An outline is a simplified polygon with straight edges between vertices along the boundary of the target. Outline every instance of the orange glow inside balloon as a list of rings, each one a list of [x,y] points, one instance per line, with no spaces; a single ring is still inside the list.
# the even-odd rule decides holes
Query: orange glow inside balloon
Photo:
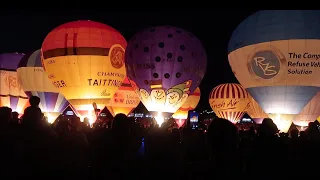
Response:
[[[209,97],[209,102],[212,109],[219,118],[224,118],[234,123],[238,122],[241,119],[249,105],[250,101],[249,96],[246,90],[239,84],[231,83],[226,83],[228,84],[223,84],[219,85],[212,90]]]
[[[199,86],[187,99],[184,103],[172,116],[173,118],[178,119],[187,119],[188,115],[188,113],[190,110],[194,110],[198,104],[200,99],[201,92]]]
[[[130,114],[133,109],[137,107],[140,102],[140,100],[135,91],[130,83],[130,81],[126,78],[119,89],[115,94],[108,105],[107,104],[107,108],[112,115],[114,116],[120,113],[127,115]]]

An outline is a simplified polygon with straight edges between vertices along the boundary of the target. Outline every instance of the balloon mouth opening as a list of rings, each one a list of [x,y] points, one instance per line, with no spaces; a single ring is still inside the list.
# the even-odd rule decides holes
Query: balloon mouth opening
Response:
[[[157,112],[159,113],[154,117],[156,121],[159,126],[160,128],[161,126],[164,121],[164,117],[163,117],[161,112]]]

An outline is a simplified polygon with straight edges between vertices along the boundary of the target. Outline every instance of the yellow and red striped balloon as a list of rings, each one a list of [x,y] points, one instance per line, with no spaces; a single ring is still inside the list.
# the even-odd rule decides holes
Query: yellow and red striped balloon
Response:
[[[224,118],[234,123],[238,122],[242,117],[244,115],[245,111],[249,106],[250,100],[249,96],[247,92],[240,84],[232,83],[226,83],[228,84],[223,84],[219,85],[212,90],[209,97],[209,102],[212,109],[219,118]]]

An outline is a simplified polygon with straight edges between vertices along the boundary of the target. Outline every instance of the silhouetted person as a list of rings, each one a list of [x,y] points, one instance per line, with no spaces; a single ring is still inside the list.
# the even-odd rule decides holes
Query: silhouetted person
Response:
[[[278,130],[277,126],[274,123],[272,119],[268,118],[264,118],[264,119],[258,130],[259,137],[260,136],[267,136],[265,137],[273,136],[280,131]]]
[[[38,96],[31,96],[29,99],[30,106],[34,107],[38,107],[40,103],[41,100],[40,99]]]
[[[125,172],[129,167],[133,167],[129,164],[131,164],[133,160],[133,158],[136,154],[133,150],[136,146],[132,143],[136,143],[135,139],[134,135],[131,131],[131,126],[132,124],[125,114],[117,114],[114,118],[114,120],[112,126],[112,132],[109,141],[109,146],[108,150],[109,154],[109,159],[113,170],[116,171]]]
[[[11,108],[7,107],[0,107],[0,147],[1,145],[0,152],[0,158],[3,164],[5,164],[1,170],[0,179],[5,179],[9,177],[9,171],[13,169],[14,167],[15,161],[14,163],[15,158],[14,149],[13,150],[15,138],[14,140],[13,136],[14,136],[16,132],[13,132],[9,125],[9,123],[11,120],[12,116],[11,112],[12,112]]]
[[[29,102],[30,106],[25,109],[22,117],[23,123],[26,126],[32,126],[36,124],[40,125],[39,124],[42,119],[42,112],[40,108],[39,109],[40,99],[38,96],[32,96],[29,98]],[[39,122],[34,122],[37,121]]]
[[[260,177],[268,177],[273,178],[280,175],[284,175],[288,173],[287,170],[289,169],[285,166],[282,166],[282,162],[288,162],[288,155],[286,147],[282,140],[279,138],[278,134],[279,130],[271,118],[265,118],[260,126],[258,130],[259,135],[255,142],[251,161],[251,165],[248,170],[250,174],[256,175]],[[273,167],[271,172],[268,168]]]
[[[292,129],[290,132],[290,136],[292,140],[297,140],[299,135],[299,130],[295,128],[296,129]]]
[[[21,124],[21,121],[19,117],[19,113],[17,112],[12,112],[12,120],[11,121],[13,125],[17,125]]]
[[[23,167],[19,175],[23,177],[36,177],[43,173],[51,173],[55,168],[57,164],[55,156],[56,148],[56,139],[55,135],[51,129],[47,126],[40,108],[39,109],[37,105],[40,99],[31,96],[30,101],[32,105],[25,109],[22,122],[23,128],[20,134],[19,143],[19,155],[21,159],[21,167]]]
[[[61,131],[58,138],[59,150],[58,152],[60,153],[59,160],[61,166],[61,170],[68,174],[69,178],[77,179],[81,177],[82,179],[86,174],[86,169],[88,165],[88,160],[89,144],[87,140],[86,135],[81,131],[81,127],[82,123],[81,123],[79,118],[70,118],[71,122],[65,121],[61,121]]]
[[[211,156],[211,160],[210,164],[212,168],[211,172],[213,176],[220,176],[218,177],[226,176],[224,177],[233,176],[237,176],[241,175],[242,167],[239,156],[238,152],[239,138],[238,130],[236,126],[229,121],[221,118],[216,118],[218,119],[213,120],[209,126],[208,131],[208,144]],[[230,168],[230,164],[232,164],[233,168]]]

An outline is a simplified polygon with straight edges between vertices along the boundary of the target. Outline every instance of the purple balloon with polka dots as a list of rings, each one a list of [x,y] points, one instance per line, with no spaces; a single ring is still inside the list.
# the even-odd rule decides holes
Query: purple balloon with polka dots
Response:
[[[168,89],[174,86],[189,80],[192,80],[190,91],[193,92],[199,85],[206,71],[207,59],[205,50],[199,39],[189,32],[179,28],[164,26],[159,26],[146,29],[136,34],[128,43],[125,56],[125,62],[127,69],[127,76],[136,83],[138,87],[150,91],[152,84],[156,84],[161,82],[161,84],[164,89]]]
[[[156,27],[148,28],[136,34],[128,43],[125,54],[125,62],[128,78],[135,82],[136,86],[134,85],[141,100],[145,104],[138,91],[144,90],[151,96],[152,92],[151,91],[155,89],[163,89],[167,95],[171,93],[173,87],[182,98],[183,93],[188,94],[192,93],[200,84],[205,74],[207,62],[207,56],[204,48],[199,39],[189,32],[179,28],[164,26],[160,26]],[[151,110],[147,107],[149,111]]]

